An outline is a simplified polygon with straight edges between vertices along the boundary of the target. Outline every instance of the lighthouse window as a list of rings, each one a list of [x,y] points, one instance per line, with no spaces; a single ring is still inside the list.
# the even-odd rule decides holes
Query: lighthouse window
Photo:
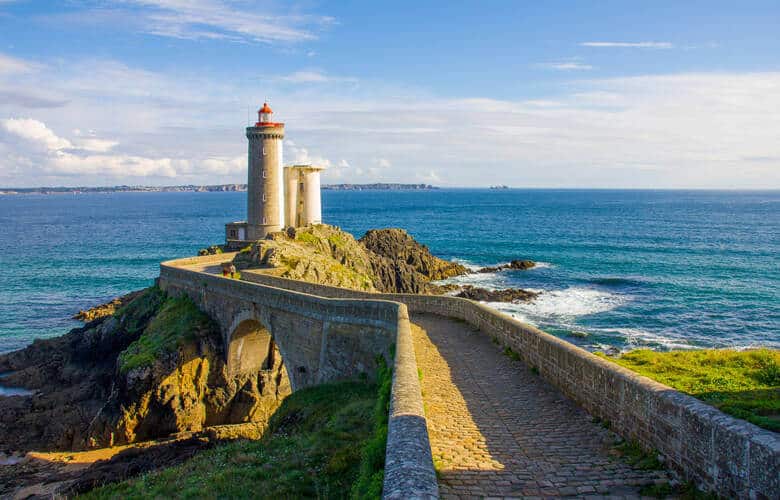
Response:
[[[301,182],[299,185],[299,189],[301,193],[303,193],[305,189],[304,187],[304,183]]]
[[[266,178],[266,170],[263,170],[262,173],[262,177],[265,178]]]
[[[266,200],[266,196],[265,192],[262,196],[262,201],[265,202]]]
[[[263,217],[263,224],[266,224],[267,222],[267,218],[265,217]]]

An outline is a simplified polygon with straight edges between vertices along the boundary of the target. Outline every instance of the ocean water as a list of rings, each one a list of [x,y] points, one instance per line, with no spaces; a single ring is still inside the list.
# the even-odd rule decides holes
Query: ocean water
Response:
[[[543,291],[537,301],[521,304],[490,304],[496,308],[589,349],[667,348],[780,346],[780,191],[748,192],[576,190],[441,190],[433,191],[323,192],[323,220],[360,236],[369,228],[404,227],[436,255],[474,266],[493,265],[521,257],[541,263],[533,270],[471,275],[452,280],[490,288],[518,287]],[[115,194],[0,196],[0,353],[21,348],[36,338],[60,335],[80,323],[69,319],[78,310],[152,283],[161,260],[193,254],[200,248],[223,240],[223,223],[244,218],[245,193],[119,193]]]

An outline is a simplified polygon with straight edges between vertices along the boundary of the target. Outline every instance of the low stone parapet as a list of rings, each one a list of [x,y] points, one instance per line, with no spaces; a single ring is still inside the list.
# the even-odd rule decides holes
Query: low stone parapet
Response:
[[[244,272],[245,279],[322,296],[349,298],[378,298],[405,303],[409,312],[431,313],[459,319],[467,322],[518,354],[525,363],[537,369],[540,375],[594,416],[610,423],[612,429],[625,438],[637,440],[646,450],[657,450],[670,466],[701,488],[725,497],[752,498],[777,498],[780,491],[780,435],[727,415],[715,408],[667,386],[600,358],[585,350],[479,303],[455,297],[402,294],[382,294],[362,292],[268,276],[261,273]]]

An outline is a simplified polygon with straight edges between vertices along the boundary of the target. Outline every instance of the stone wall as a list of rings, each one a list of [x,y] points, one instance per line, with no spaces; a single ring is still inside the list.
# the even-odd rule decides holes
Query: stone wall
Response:
[[[180,267],[193,262],[200,264],[220,262],[226,259],[225,254],[201,258],[167,262],[161,265],[159,286],[172,295],[186,294],[219,325],[224,346],[230,346],[232,336],[242,322],[255,320],[270,332],[282,355],[294,390],[312,385],[374,372],[376,368],[376,356],[381,353],[389,363],[390,346],[395,342],[402,304],[381,300],[352,300],[330,299],[222,277]]]
[[[364,297],[326,298],[305,293],[310,288],[301,286],[299,291],[229,279],[185,268],[188,266],[207,266],[230,260],[236,254],[220,254],[161,263],[159,286],[171,294],[187,294],[220,325],[226,346],[230,344],[230,336],[246,320],[257,321],[270,331],[287,366],[292,389],[375,371],[375,355],[383,353],[387,359],[391,345],[396,344],[388,425],[388,434],[383,497],[388,498],[438,498],[438,487],[429,442],[407,309],[402,302],[382,300],[376,296]],[[274,284],[305,284],[301,282],[283,280]]]
[[[612,429],[626,438],[638,440],[647,450],[658,450],[672,466],[703,489],[711,490],[725,497],[756,498],[777,498],[780,491],[780,436],[742,420],[733,418],[694,398],[600,358],[580,348],[478,303],[456,297],[397,294],[373,294],[273,277],[256,272],[244,272],[244,279],[321,296],[347,298],[377,298],[405,303],[410,312],[432,313],[464,320],[519,354],[525,363],[538,369],[540,375],[593,415],[611,423]]]

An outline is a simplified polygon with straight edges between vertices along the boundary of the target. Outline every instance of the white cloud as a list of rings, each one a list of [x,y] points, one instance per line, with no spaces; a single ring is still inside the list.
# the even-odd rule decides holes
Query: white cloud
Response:
[[[10,133],[36,144],[41,145],[48,150],[55,151],[72,147],[71,142],[66,139],[59,137],[42,122],[34,119],[24,118],[9,118],[0,120],[0,124]]]
[[[429,184],[442,184],[442,178],[438,175],[436,171],[430,170],[426,172],[416,173],[416,179],[421,182]]]
[[[76,147],[79,149],[96,152],[100,152],[102,153],[107,152],[119,144],[117,141],[93,138],[84,138],[76,141]]]
[[[143,18],[142,29],[151,34],[168,37],[187,39],[218,39],[272,43],[281,42],[297,42],[315,39],[314,29],[333,23],[333,18],[326,16],[302,15],[297,13],[285,14],[275,14],[268,11],[262,12],[244,2],[211,0],[125,0],[143,8],[139,14]]]
[[[307,148],[300,147],[294,142],[288,139],[285,143],[284,151],[286,158],[292,158],[290,159],[285,159],[285,163],[290,164],[298,164],[305,165],[309,164],[321,166],[326,168],[332,165],[330,160],[321,156],[310,154]]]
[[[355,82],[356,78],[330,76],[320,71],[298,71],[278,78],[279,80],[290,83],[319,83],[342,82]]]
[[[0,53],[0,75],[6,75],[22,73],[27,73],[38,68],[38,65],[19,59]]]
[[[566,61],[562,62],[541,63],[537,65],[538,67],[562,71],[580,71],[593,70],[595,66],[574,61]]]
[[[584,42],[580,43],[580,46],[588,47],[611,48],[640,48],[663,49],[670,49],[675,47],[671,42],[656,42],[652,41],[634,42],[617,42],[595,41],[591,41],[589,42]]]
[[[0,185],[10,186],[139,183],[228,183],[245,181],[247,107],[256,108],[266,95],[274,95],[273,107],[279,119],[287,123],[285,162],[318,163],[331,167],[322,176],[342,182],[414,182],[435,172],[444,185],[477,185],[506,184],[518,186],[780,188],[780,147],[775,134],[780,128],[780,114],[767,111],[780,108],[780,73],[690,73],[569,81],[552,95],[503,101],[475,95],[459,99],[443,98],[424,90],[371,84],[349,89],[328,85],[292,86],[270,81],[260,94],[254,82],[241,78],[155,73],[109,61],[80,61],[0,78],[0,94],[39,89],[41,98],[62,103],[56,111],[28,107],[25,100],[3,102],[0,127]],[[408,112],[398,113],[399,101]],[[62,133],[76,129],[95,132]],[[25,124],[8,120],[35,120]]]

